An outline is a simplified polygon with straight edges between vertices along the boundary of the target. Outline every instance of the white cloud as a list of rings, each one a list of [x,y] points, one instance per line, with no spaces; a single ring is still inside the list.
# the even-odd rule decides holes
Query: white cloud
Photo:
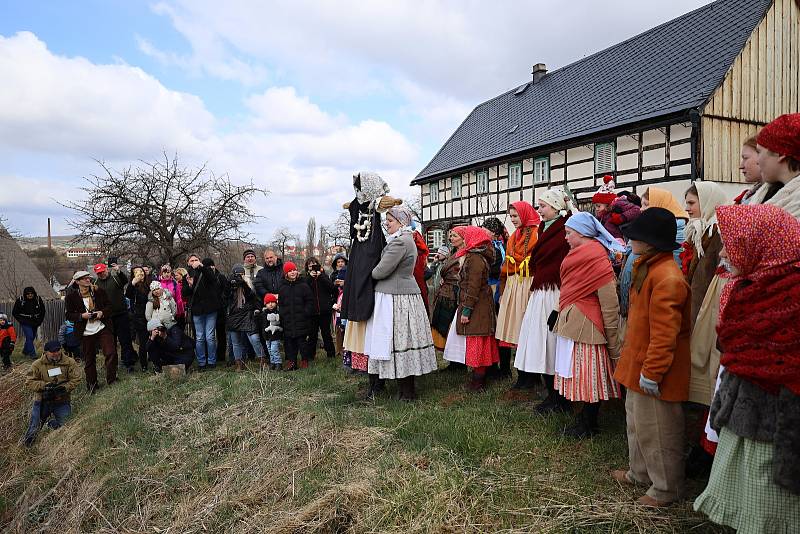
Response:
[[[0,97],[0,141],[3,153],[18,163],[33,154],[49,161],[47,168],[24,173],[15,172],[2,181],[14,188],[36,187],[27,204],[8,197],[7,190],[0,192],[0,206],[10,217],[23,218],[28,207],[64,214],[53,199],[79,196],[80,176],[98,172],[98,167],[90,158],[97,157],[118,168],[140,159],[153,160],[164,150],[178,153],[184,163],[192,167],[207,162],[214,173],[227,172],[236,183],[250,181],[272,192],[268,199],[256,199],[255,211],[270,218],[258,228],[257,237],[267,240],[275,227],[291,222],[300,231],[306,219],[313,214],[322,225],[335,218],[344,202],[352,196],[351,176],[354,171],[366,168],[397,174],[408,183],[418,158],[418,148],[386,122],[369,119],[350,123],[345,116],[331,115],[291,86],[272,88],[245,98],[250,113],[222,131],[221,122],[206,109],[200,97],[171,90],[140,69],[127,65],[97,65],[81,57],[70,58],[53,54],[35,35],[25,32],[9,37],[0,37],[0,71],[7,75]]]

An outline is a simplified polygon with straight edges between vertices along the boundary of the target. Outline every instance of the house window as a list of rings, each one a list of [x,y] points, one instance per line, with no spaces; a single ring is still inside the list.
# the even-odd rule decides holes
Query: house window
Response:
[[[522,165],[520,163],[509,165],[508,188],[516,188],[521,186],[522,178]]]
[[[439,186],[438,182],[434,182],[430,184],[430,203],[440,202],[439,201]]]
[[[453,177],[451,180],[451,194],[453,199],[460,199],[462,190],[462,181],[461,177]]]
[[[549,182],[549,157],[542,157],[534,159],[534,184],[541,184]]]
[[[436,249],[444,244],[444,231],[441,229],[432,229],[430,232],[430,241],[432,249]]]
[[[602,174],[614,172],[616,168],[615,146],[614,143],[599,143],[595,145],[595,174]]]
[[[488,174],[485,170],[477,173],[477,194],[488,193]]]

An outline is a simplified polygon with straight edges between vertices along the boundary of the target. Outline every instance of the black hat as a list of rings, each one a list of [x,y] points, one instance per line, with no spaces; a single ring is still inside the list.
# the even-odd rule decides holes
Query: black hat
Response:
[[[243,260],[250,254],[254,255],[254,256],[256,255],[253,249],[248,249],[243,252]]]
[[[205,267],[210,267],[215,266],[214,260],[211,258],[203,258],[201,264]]]
[[[58,340],[51,340],[47,342],[46,342],[44,346],[44,351],[49,352],[60,352],[61,350],[61,346]]]
[[[652,207],[645,210],[632,222],[621,227],[622,233],[626,238],[644,242],[652,246],[659,251],[668,252],[680,248],[680,244],[676,243],[677,225],[674,215],[666,209],[657,207]]]

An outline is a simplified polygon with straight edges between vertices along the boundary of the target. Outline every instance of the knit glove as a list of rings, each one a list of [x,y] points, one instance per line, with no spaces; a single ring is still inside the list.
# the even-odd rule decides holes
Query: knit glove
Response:
[[[640,374],[639,387],[645,394],[656,397],[660,397],[659,385],[656,382],[646,378],[644,375]]]

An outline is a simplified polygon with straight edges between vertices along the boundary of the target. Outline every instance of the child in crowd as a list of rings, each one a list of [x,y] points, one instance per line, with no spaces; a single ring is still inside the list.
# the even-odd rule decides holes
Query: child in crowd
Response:
[[[3,368],[6,371],[10,370],[11,366],[11,361],[10,357],[14,349],[16,340],[16,334],[13,325],[6,314],[0,313],[0,356],[2,356]]]
[[[280,317],[284,335],[285,370],[293,370],[297,368],[307,368],[309,361],[313,355],[308,353],[314,350],[314,344],[308,343],[308,337],[312,334],[310,317],[314,314],[314,298],[310,286],[299,278],[299,272],[294,262],[286,262],[283,266],[285,280],[279,289],[278,298],[281,308]],[[300,352],[300,362],[296,360]]]
[[[270,370],[281,370],[282,360],[280,350],[280,341],[283,336],[283,329],[280,324],[280,316],[278,310],[276,295],[267,293],[264,297],[264,306],[262,313],[267,325],[264,336],[270,360]]]
[[[81,357],[80,342],[75,335],[74,330],[74,323],[66,319],[58,331],[58,339],[65,353],[77,362],[81,362]]]
[[[625,484],[650,486],[648,490],[638,501],[642,505],[654,507],[666,506],[682,497],[684,482],[684,415],[681,403],[688,399],[691,362],[690,348],[691,308],[689,287],[673,258],[672,251],[679,246],[675,241],[677,227],[674,215],[664,208],[649,208],[625,229],[625,236],[630,239],[633,253],[639,255],[633,266],[627,333],[614,378],[627,389],[625,405],[630,466],[628,470],[612,471],[613,479]]]

